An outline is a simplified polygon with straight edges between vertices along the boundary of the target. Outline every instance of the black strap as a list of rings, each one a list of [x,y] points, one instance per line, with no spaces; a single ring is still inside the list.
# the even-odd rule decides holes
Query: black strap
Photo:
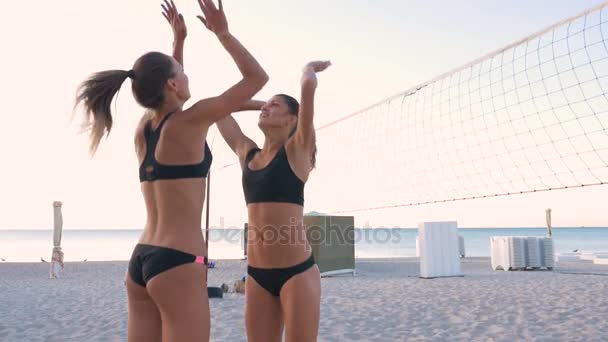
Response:
[[[160,131],[166,122],[175,112],[170,112],[162,119],[159,125],[154,131],[155,133]]]
[[[256,147],[254,147],[247,153],[245,161],[247,162],[247,163],[251,161],[257,152],[261,150],[260,149]]]

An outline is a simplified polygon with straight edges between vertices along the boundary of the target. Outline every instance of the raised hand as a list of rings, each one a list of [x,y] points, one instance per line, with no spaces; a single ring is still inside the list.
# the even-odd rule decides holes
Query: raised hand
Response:
[[[316,73],[321,72],[327,69],[331,65],[331,61],[312,61],[307,64],[304,68],[302,78],[301,80],[302,86],[308,86],[317,87],[317,82]]]
[[[214,4],[213,0],[198,0],[199,5],[204,15],[205,16],[197,16],[205,26],[208,29],[214,33],[219,37],[221,37],[229,33],[227,21],[223,10],[222,1],[218,0],[219,10]]]
[[[329,61],[312,61],[307,64],[304,69],[304,72],[311,70],[316,73],[321,72],[328,68],[331,64],[331,62]]]
[[[162,14],[167,20],[171,26],[173,31],[175,41],[184,41],[187,36],[187,28],[183,17],[178,11],[173,1],[173,0],[168,1],[164,0],[164,4],[160,4],[163,10]]]

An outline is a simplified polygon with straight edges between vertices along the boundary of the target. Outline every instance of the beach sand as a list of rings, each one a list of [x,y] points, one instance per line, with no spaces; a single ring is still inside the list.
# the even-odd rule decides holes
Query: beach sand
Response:
[[[489,258],[467,258],[462,261],[464,277],[429,279],[420,279],[417,258],[398,259],[357,259],[357,276],[322,278],[322,302],[319,341],[522,341],[605,341],[608,335],[608,266],[593,265],[589,262],[560,263],[555,271],[491,271]],[[61,280],[48,279],[49,264],[45,263],[0,263],[0,341],[126,341],[127,315],[126,292],[123,284],[127,261],[67,263]],[[211,299],[212,341],[245,341],[244,316],[244,295],[228,292],[223,299]],[[230,285],[244,273],[247,264],[241,260],[218,260],[216,268],[209,271],[209,285],[216,286],[224,282]]]

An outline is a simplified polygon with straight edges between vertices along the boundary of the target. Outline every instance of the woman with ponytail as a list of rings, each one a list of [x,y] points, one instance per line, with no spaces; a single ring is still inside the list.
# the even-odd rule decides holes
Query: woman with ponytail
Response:
[[[212,160],[211,152],[206,143],[207,132],[211,125],[239,108],[261,90],[268,80],[268,76],[255,59],[229,31],[221,0],[217,8],[212,0],[198,0],[203,15],[198,16],[206,28],[210,30],[230,55],[242,74],[242,79],[218,96],[202,99],[186,109],[183,104],[190,98],[188,78],[184,72],[182,53],[187,32],[183,17],[172,2],[163,4],[163,14],[170,23],[174,33],[174,57],[158,52],[149,52],[138,58],[129,70],[112,70],[95,73],[80,86],[76,101],[83,104],[90,131],[91,153],[95,153],[103,136],[109,133],[113,124],[111,103],[125,81],[129,78],[135,101],[147,110],[136,130],[134,139],[136,155],[140,165],[139,176],[147,217],[143,233],[133,251],[126,280],[128,300],[128,341],[209,341],[210,323],[206,281],[207,253],[201,229],[201,219],[206,187],[206,179]]]

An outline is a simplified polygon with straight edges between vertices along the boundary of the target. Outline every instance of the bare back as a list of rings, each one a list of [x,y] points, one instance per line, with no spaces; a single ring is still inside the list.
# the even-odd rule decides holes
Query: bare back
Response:
[[[206,178],[185,178],[181,179],[163,179],[141,182],[141,189],[145,202],[147,214],[146,224],[142,235],[139,243],[171,247],[196,255],[206,255],[201,228],[202,209],[204,204],[206,185]],[[185,112],[175,112],[162,127],[154,156],[157,162],[164,165],[187,165],[200,163],[204,158],[205,139],[208,127],[203,130],[200,125],[192,125]],[[147,114],[142,119],[136,131],[135,144],[139,166],[145,160],[147,149],[144,133],[145,127],[150,121],[150,129],[156,129],[164,117],[153,117]]]

